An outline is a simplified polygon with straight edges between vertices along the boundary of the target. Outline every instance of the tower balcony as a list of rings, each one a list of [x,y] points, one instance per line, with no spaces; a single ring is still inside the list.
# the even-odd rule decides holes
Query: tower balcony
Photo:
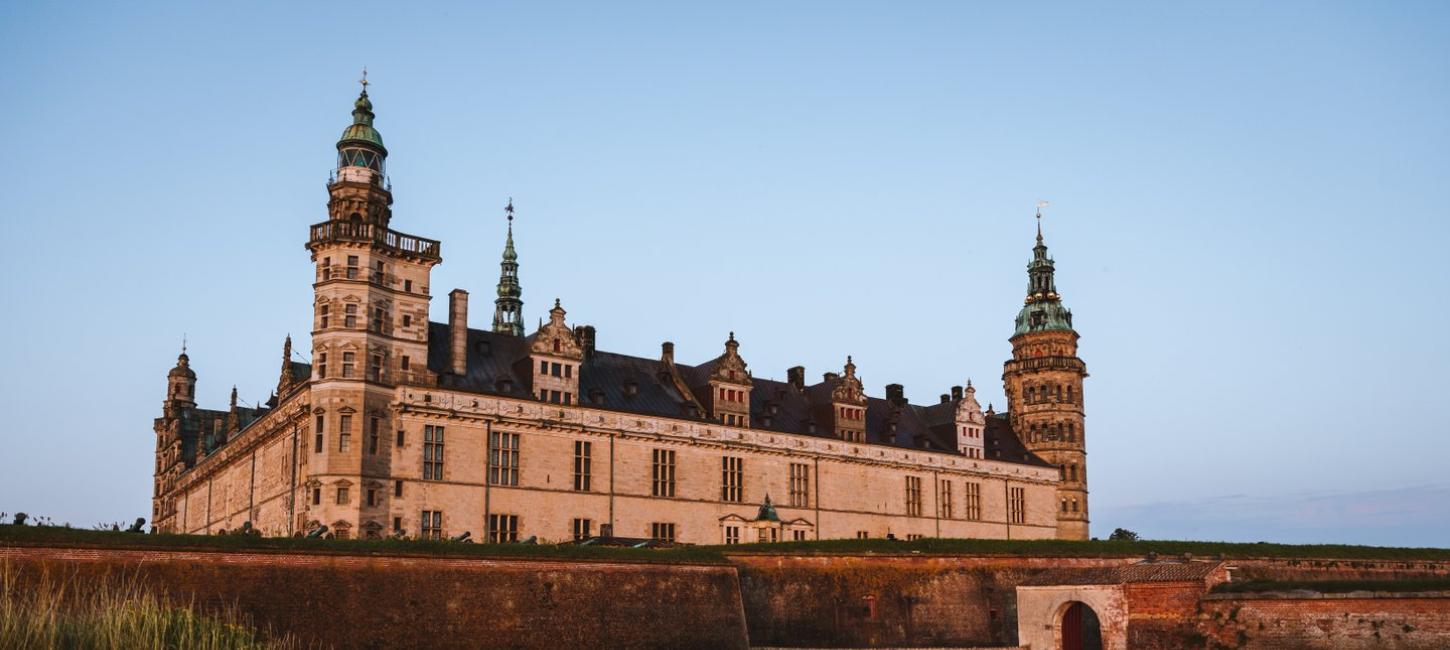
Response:
[[[355,183],[369,185],[380,188],[391,193],[391,181],[381,170],[358,166],[346,166],[330,171],[327,183],[328,188],[340,182],[349,183]]]
[[[441,261],[440,244],[437,240],[433,240],[403,233],[381,226],[363,222],[330,220],[311,226],[308,248],[313,249],[322,245],[336,243],[353,243],[368,244],[399,255],[419,258],[436,262]]]

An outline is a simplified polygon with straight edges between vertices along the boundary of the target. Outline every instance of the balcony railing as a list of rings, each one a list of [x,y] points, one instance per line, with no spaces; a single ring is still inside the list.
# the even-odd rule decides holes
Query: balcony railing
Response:
[[[309,242],[314,245],[326,243],[351,242],[372,244],[394,252],[434,260],[440,260],[440,245],[438,241],[410,235],[372,224],[348,221],[329,220],[312,226]]]

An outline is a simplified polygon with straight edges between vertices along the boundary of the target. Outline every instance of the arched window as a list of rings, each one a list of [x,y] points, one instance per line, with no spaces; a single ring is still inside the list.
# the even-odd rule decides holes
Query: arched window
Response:
[[[1078,507],[1078,502],[1077,498],[1071,498],[1071,512],[1078,512],[1079,508]]]

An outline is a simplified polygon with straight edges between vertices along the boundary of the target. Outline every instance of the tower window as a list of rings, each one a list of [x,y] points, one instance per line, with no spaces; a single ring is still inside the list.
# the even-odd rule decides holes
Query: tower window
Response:
[[[339,425],[338,452],[348,452],[350,448],[351,427],[352,419],[351,415],[344,414],[340,416]]]
[[[374,308],[371,324],[371,330],[378,333],[383,333],[384,311],[382,308]]]
[[[321,379],[327,377],[327,353],[320,353],[318,357],[318,377]]]
[[[329,327],[329,316],[330,306],[325,304],[319,307],[320,325],[320,329],[325,329]]]
[[[412,292],[412,280],[404,280],[404,292]]]
[[[374,381],[382,381],[382,355],[372,355],[371,359],[370,372],[371,379]]]
[[[410,369],[410,357],[407,355],[402,355],[400,362],[400,366],[402,370],[406,371]]]
[[[343,352],[342,371],[342,378],[352,378],[355,362],[355,353],[351,352]]]
[[[355,328],[357,319],[357,305],[353,304],[345,305],[345,315],[344,326],[348,328]]]
[[[404,315],[402,318],[402,326],[406,328],[412,325],[412,315]]]
[[[358,264],[359,260],[358,256],[348,256],[347,260],[346,279],[357,279],[358,275]]]

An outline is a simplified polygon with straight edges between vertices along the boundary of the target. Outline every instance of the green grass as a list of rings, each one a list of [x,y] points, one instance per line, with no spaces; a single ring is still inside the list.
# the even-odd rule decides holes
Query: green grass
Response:
[[[1282,558],[1360,560],[1450,561],[1450,548],[1407,548],[1337,545],[1302,545],[1152,540],[1136,541],[995,540],[979,539],[927,539],[910,542],[879,539],[853,539],[724,546],[688,546],[669,549],[604,548],[572,545],[466,544],[432,541],[358,540],[318,540],[235,536],[147,535],[48,527],[0,525],[0,543],[42,545],[276,551],[298,551],[347,554],[416,555],[618,561],[630,562],[727,564],[726,554],[884,554],[993,555],[1055,557],[1141,557],[1151,551],[1165,557],[1190,553],[1199,558]]]
[[[301,647],[293,638],[269,636],[251,627],[246,620],[232,610],[213,616],[199,614],[187,608],[171,606],[136,581],[122,579],[86,584],[48,574],[25,575],[20,568],[0,563],[0,650],[25,649],[129,650],[135,648],[182,648],[204,650],[290,650]]]
[[[1450,578],[1415,578],[1394,580],[1342,580],[1320,581],[1293,581],[1253,580],[1223,583],[1217,585],[1212,589],[1212,593],[1237,593],[1280,592],[1306,590],[1322,593],[1343,593],[1360,591],[1397,593],[1450,591]]]

